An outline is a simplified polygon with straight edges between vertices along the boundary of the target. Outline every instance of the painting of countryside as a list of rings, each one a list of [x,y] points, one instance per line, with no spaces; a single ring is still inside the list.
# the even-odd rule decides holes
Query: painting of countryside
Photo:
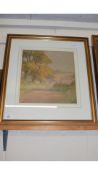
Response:
[[[73,52],[65,51],[50,51],[30,50],[23,50],[22,55],[21,77],[20,84],[20,88],[19,103],[31,103],[29,104],[36,103],[45,103],[70,104],[76,104],[77,102],[76,90],[75,71],[74,58],[74,54]]]

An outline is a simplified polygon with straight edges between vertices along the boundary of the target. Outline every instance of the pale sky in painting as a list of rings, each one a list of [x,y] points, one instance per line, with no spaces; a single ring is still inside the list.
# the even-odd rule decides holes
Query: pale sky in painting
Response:
[[[65,51],[67,52],[63,51],[45,51],[45,52],[52,61],[51,67],[52,67],[56,70],[57,70],[65,72],[75,72],[74,59],[74,53],[73,52],[69,52]]]

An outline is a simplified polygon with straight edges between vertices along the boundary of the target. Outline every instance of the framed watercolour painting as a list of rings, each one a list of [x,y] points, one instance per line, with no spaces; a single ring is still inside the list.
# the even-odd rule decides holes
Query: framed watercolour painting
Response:
[[[33,128],[37,126],[40,128],[43,126],[48,128],[48,129],[52,128],[59,129],[65,128],[65,126],[74,126],[79,125],[77,126],[85,125],[96,122],[96,114],[94,94],[93,83],[91,71],[90,56],[88,42],[88,38],[76,37],[53,36],[37,35],[27,35],[9,34],[7,37],[7,41],[5,53],[4,65],[2,81],[1,106],[1,123],[6,124],[6,126],[15,126],[16,128],[21,126],[22,128],[26,127]]]
[[[97,96],[98,99],[98,35],[94,35],[92,36],[93,44],[93,56],[94,60],[93,58],[94,62],[94,66],[95,70],[94,68],[95,72],[95,78],[96,82]]]

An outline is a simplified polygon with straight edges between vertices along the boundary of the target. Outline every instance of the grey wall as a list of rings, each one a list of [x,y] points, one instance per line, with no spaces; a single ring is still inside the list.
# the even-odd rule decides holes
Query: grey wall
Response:
[[[98,132],[91,131],[91,132],[85,131],[87,132],[79,131],[71,131],[67,132],[63,131],[58,132],[60,131],[51,132],[53,131],[48,132],[42,131],[43,132],[35,131],[9,131],[8,144],[6,153],[5,154],[2,150],[2,132],[0,132],[0,160],[35,160],[33,161],[42,160],[63,160],[90,160],[98,160]]]
[[[98,160],[98,132],[86,132],[80,131],[82,132],[76,131],[72,132],[72,131],[67,132],[63,131],[48,132],[42,131],[43,132],[35,131],[37,132],[29,131],[10,131],[9,134],[8,141],[8,145],[6,153],[2,152],[2,132],[0,135],[0,160],[35,160],[33,161],[42,160]]]
[[[44,20],[42,19],[47,20],[54,20],[58,21],[59,20],[68,21],[87,22],[91,22],[95,23],[94,22],[98,23],[98,14],[0,14],[0,18],[7,19],[27,19],[40,20],[38,19]]]
[[[7,150],[5,154],[3,151],[2,142],[2,131],[0,131],[0,160],[98,160],[98,131],[40,131],[9,131],[8,142]],[[69,29],[65,27],[64,29],[57,28],[53,29],[49,28],[45,29],[33,28],[28,28],[18,27],[20,26],[14,27],[13,27],[4,26],[0,27],[0,67],[2,67],[3,57],[6,38],[7,33],[12,33],[33,34],[48,34],[55,35],[76,36],[81,36],[88,37],[89,39],[90,49],[91,47],[91,35],[94,34],[98,34],[98,30],[92,30],[88,28],[89,29],[74,28],[75,29],[69,28]]]

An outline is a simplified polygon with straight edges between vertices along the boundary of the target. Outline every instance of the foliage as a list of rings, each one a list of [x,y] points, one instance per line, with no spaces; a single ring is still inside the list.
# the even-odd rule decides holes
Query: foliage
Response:
[[[24,78],[32,77],[31,78],[32,81],[36,80],[41,81],[45,80],[47,78],[51,78],[53,76],[53,72],[52,67],[51,69],[48,65],[53,62],[51,60],[50,58],[49,60],[49,58],[45,53],[44,51],[36,51],[28,50],[24,50],[23,53],[23,58],[22,71],[24,74]]]
[[[55,83],[53,87],[55,90],[59,91],[63,91],[63,92],[68,90],[69,88],[69,86],[65,84],[57,83]]]
[[[69,85],[61,83],[55,83],[53,87],[55,90],[60,91],[64,91],[62,92],[69,90],[71,88],[75,87],[75,81],[73,82]]]

